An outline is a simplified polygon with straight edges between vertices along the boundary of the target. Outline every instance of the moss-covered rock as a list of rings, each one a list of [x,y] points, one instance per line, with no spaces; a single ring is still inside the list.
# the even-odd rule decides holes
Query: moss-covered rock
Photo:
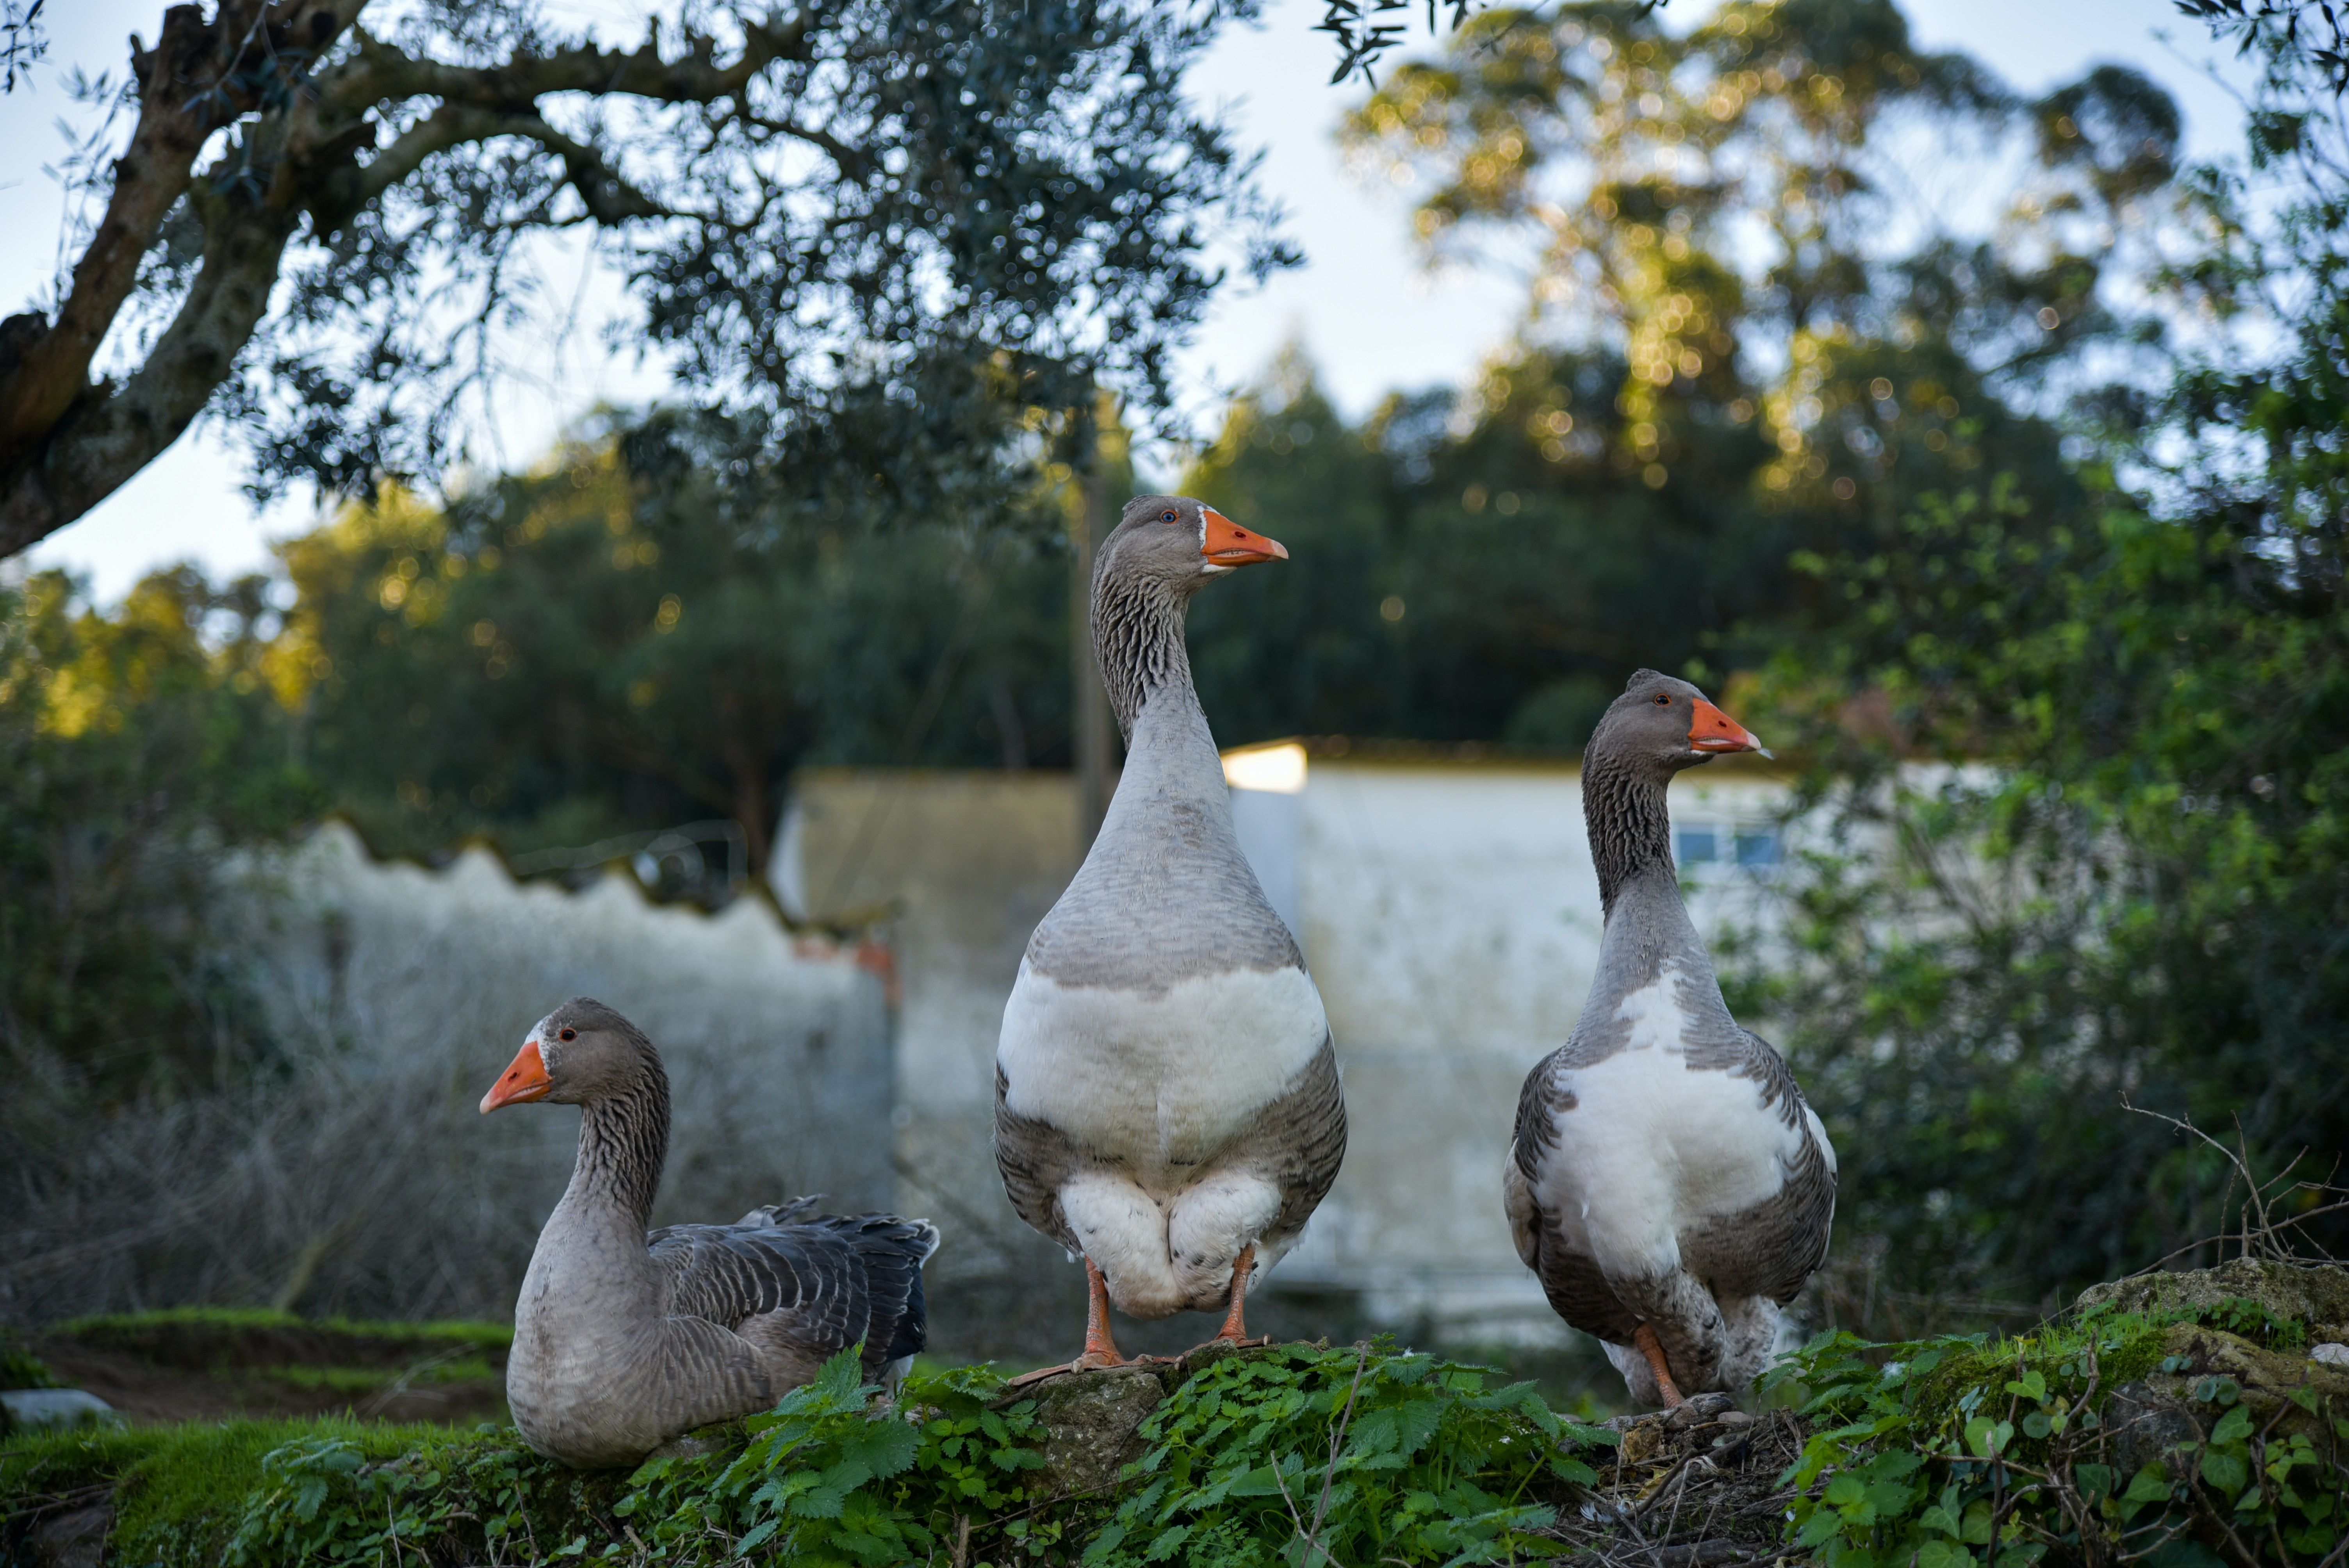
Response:
[[[1123,1465],[1141,1456],[1138,1428],[1166,1397],[1161,1377],[1147,1367],[1119,1367],[1057,1376],[1012,1393],[1034,1401],[1034,1415],[1046,1428],[1045,1466],[1038,1474],[1050,1494],[1065,1497],[1102,1491],[1115,1481]]]
[[[2145,1274],[2091,1287],[2077,1298],[2075,1310],[2083,1313],[2101,1307],[2143,1315],[2206,1313],[2240,1301],[2255,1304],[2279,1320],[2306,1325],[2313,1340],[2333,1338],[2332,1331],[2349,1325],[2349,1267],[2238,1258],[2207,1270]]]
[[[1040,1478],[1052,1496],[1071,1497],[1104,1491],[1116,1480],[1123,1465],[1139,1459],[1144,1447],[1138,1429],[1170,1393],[1196,1373],[1226,1360],[1257,1358],[1273,1353],[1270,1346],[1213,1340],[1178,1357],[1144,1357],[1123,1367],[1079,1372],[1059,1372],[1008,1387],[994,1402],[998,1409],[1032,1400],[1035,1415],[1049,1433]]]
[[[1821,1421],[1795,1471],[1797,1542],[1826,1562],[1910,1563],[1931,1568],[1987,1561],[2058,1564],[2099,1561],[2311,1565],[2335,1561],[2349,1522],[2349,1370],[2310,1354],[2333,1341],[2336,1315],[2349,1305],[2349,1271],[2240,1261],[2218,1269],[2137,1278],[2089,1291],[2065,1317],[2022,1336],[1953,1337],[1899,1346],[1866,1346],[1846,1336],[1823,1336],[1796,1358],[1785,1381],[1807,1386],[1805,1411]]]

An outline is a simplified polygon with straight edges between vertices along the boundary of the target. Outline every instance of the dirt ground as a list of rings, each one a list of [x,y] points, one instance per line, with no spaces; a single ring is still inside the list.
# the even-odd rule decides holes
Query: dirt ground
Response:
[[[333,1415],[393,1421],[427,1421],[462,1425],[505,1419],[502,1346],[471,1336],[385,1335],[301,1325],[252,1326],[130,1320],[26,1336],[26,1346],[47,1363],[57,1382],[99,1396],[134,1424]]]

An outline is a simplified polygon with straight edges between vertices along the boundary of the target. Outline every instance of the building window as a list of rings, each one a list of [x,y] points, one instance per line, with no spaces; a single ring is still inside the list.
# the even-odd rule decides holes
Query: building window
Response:
[[[1742,830],[1735,835],[1734,845],[1736,863],[1741,867],[1764,868],[1776,866],[1781,861],[1780,837],[1775,829],[1761,828]]]
[[[1677,831],[1677,856],[1679,863],[1685,865],[1715,861],[1720,857],[1716,833],[1710,828],[1682,828]]]

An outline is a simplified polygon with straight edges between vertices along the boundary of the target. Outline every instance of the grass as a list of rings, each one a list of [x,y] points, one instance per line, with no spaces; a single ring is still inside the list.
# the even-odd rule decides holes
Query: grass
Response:
[[[481,1357],[470,1357],[458,1359],[429,1362],[402,1372],[376,1368],[335,1367],[308,1365],[274,1366],[254,1369],[252,1375],[268,1377],[300,1387],[347,1394],[367,1394],[405,1379],[409,1385],[496,1380],[502,1375]]]
[[[118,1514],[109,1559],[160,1567],[597,1561],[694,1568],[743,1561],[804,1566],[945,1561],[988,1568],[1271,1568],[1395,1561],[1459,1567],[1573,1551],[1556,1526],[1603,1532],[1588,1504],[1624,1491],[1588,1491],[1614,1440],[1488,1370],[1378,1346],[1283,1346],[1211,1363],[1174,1387],[1143,1423],[1116,1486],[1068,1497],[1043,1470],[1051,1408],[1006,1395],[993,1368],[918,1366],[882,1419],[845,1357],[771,1413],[706,1434],[707,1450],[622,1471],[575,1473],[528,1453],[512,1430],[307,1419],[47,1435],[0,1447],[0,1558],[14,1562],[26,1518],[114,1491]],[[1790,1555],[1833,1568],[2031,1568],[2094,1562],[2170,1568],[2315,1568],[2349,1542],[2349,1402],[2306,1367],[2306,1328],[2246,1301],[2136,1315],[2102,1308],[2013,1336],[1966,1336],[1879,1346],[1824,1334],[1775,1371],[1762,1398],[1796,1408],[1801,1458],[1781,1476],[1754,1472],[1763,1532],[1789,1518]],[[2153,1400],[2170,1413],[2155,1438],[2129,1438],[2127,1413]],[[195,1321],[285,1326],[275,1315],[209,1314]],[[1648,1526],[1678,1528],[1671,1508]]]
[[[451,1342],[500,1350],[510,1348],[513,1334],[511,1324],[472,1320],[408,1322],[350,1319],[338,1316],[313,1320],[274,1309],[196,1306],[88,1316],[69,1320],[48,1331],[60,1336],[95,1342],[131,1338],[163,1328],[210,1330],[227,1335],[278,1330],[305,1330],[360,1338]]]
[[[452,1440],[448,1429],[326,1418],[188,1424],[144,1429],[99,1429],[27,1436],[0,1448],[0,1493],[14,1512],[50,1498],[74,1496],[94,1486],[112,1484],[117,1514],[112,1560],[147,1563],[218,1563],[247,1501],[264,1491],[264,1458],[292,1444],[325,1440],[348,1443],[376,1460],[431,1450]]]

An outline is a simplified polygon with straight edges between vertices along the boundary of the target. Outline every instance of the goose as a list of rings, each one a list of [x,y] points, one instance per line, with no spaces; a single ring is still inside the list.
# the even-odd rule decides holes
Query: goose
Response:
[[[482,1112],[542,1100],[584,1108],[574,1176],[540,1236],[520,1293],[506,1388],[514,1423],[533,1450],[578,1469],[631,1464],[688,1429],[764,1410],[845,1347],[859,1345],[867,1378],[895,1379],[926,1342],[921,1267],[939,1243],[932,1223],[886,1215],[816,1215],[811,1197],[755,1210],[732,1224],[683,1224],[646,1232],[665,1161],[670,1122],[669,1083],[657,1049],[626,1017],[590,998],[573,998],[540,1021],[480,1104]]]
[[[1723,754],[1762,750],[1759,741],[1687,682],[1642,668],[1602,717],[1584,756],[1582,800],[1605,913],[1599,959],[1588,998],[1565,1044],[1537,1065],[1524,1082],[1504,1179],[1505,1204],[1516,1249],[1566,1322],[1599,1339],[1637,1401],[1675,1406],[1690,1393],[1742,1391],[1775,1354],[1782,1308],[1826,1258],[1835,1196],[1836,1152],[1781,1055],[1730,1016],[1706,949],[1683,906],[1671,852],[1665,790],[1675,774]]]
[[[1268,903],[1238,845],[1219,754],[1195,691],[1183,631],[1189,598],[1216,577],[1288,552],[1194,499],[1152,495],[1131,500],[1101,550],[1092,583],[1092,633],[1105,685],[1127,747],[1126,763],[1095,842],[1068,888],[1032,934],[1005,1008],[997,1050],[995,1151],[1007,1194],[1022,1221],[1085,1260],[1089,1320],[1083,1353],[1059,1372],[1123,1365],[1109,1326],[1109,1305],[1140,1320],[1226,1307],[1217,1339],[1246,1342],[1244,1304],[1250,1279],[1288,1250],[1334,1181],[1346,1145],[1346,1117],[1333,1042],[1321,1001],[1291,933]]]

